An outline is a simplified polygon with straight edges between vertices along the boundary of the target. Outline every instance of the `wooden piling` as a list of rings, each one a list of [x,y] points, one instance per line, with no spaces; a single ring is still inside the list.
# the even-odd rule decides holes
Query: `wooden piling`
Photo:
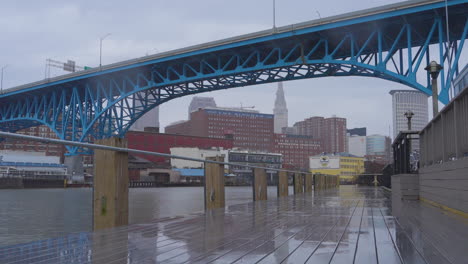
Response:
[[[225,183],[224,174],[224,165],[221,164],[205,163],[205,183],[204,192],[205,210],[208,210],[216,208],[225,208],[225,188],[224,181]],[[224,156],[218,156],[216,157],[207,157],[206,160],[224,162]]]
[[[278,177],[277,196],[280,197],[288,196],[289,195],[288,192],[288,176],[287,172],[283,171],[281,171],[278,173]]]
[[[299,194],[304,192],[304,179],[302,174],[297,172],[295,173],[294,174],[294,179],[293,177],[294,187],[294,194]]]
[[[94,178],[93,201],[93,229],[96,230],[115,227],[124,225],[128,225],[128,184],[129,180],[128,175],[128,153],[103,150],[96,149],[94,153]],[[119,138],[109,138],[95,141],[95,144],[127,148],[127,140]]]
[[[304,175],[305,181],[305,192],[307,193],[311,193],[313,189],[313,175],[311,174],[306,174]]]
[[[267,177],[265,169],[255,168],[254,170],[253,189],[253,193],[254,201],[267,200]]]

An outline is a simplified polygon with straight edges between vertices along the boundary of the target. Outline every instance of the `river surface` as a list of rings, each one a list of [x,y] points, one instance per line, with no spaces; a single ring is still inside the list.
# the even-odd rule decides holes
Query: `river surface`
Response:
[[[92,231],[92,188],[79,188],[77,189],[32,189],[0,190],[0,246],[16,244],[65,235],[73,232]],[[155,218],[169,217],[189,214],[204,210],[203,187],[171,187],[169,188],[131,188],[129,194],[129,220],[130,224],[147,222]],[[226,206],[252,201],[252,187],[226,187]],[[276,197],[276,187],[268,186],[268,197]],[[291,185],[288,193],[292,193]]]

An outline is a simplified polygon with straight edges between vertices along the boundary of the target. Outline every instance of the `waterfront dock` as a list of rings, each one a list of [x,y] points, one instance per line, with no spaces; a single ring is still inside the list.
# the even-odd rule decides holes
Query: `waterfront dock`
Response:
[[[338,188],[243,204],[177,217],[158,219],[148,223],[132,225],[94,232],[73,234],[66,237],[50,239],[31,243],[0,248],[0,263],[7,263],[279,263],[466,263],[468,246],[468,222],[466,218],[442,210],[420,201],[395,201],[392,209],[391,193],[381,188],[342,186]]]

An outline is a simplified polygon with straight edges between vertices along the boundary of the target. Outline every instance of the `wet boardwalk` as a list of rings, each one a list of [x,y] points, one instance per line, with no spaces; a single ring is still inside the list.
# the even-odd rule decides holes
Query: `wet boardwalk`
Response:
[[[331,190],[267,201],[234,206],[205,213],[194,214],[183,217],[159,219],[147,224],[140,224],[93,233],[83,233],[21,245],[0,248],[0,263],[468,263],[468,223],[466,219],[445,213],[433,207],[417,202],[396,202],[398,208],[393,209],[397,217],[392,215],[391,197],[379,188],[342,186],[339,190]]]

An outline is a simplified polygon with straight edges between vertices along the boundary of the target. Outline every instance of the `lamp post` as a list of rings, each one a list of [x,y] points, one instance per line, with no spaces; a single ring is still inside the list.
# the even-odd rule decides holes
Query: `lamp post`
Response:
[[[414,115],[414,114],[411,110],[407,110],[404,115],[408,120],[408,130],[411,131],[411,120]]]
[[[2,95],[3,91],[3,83],[4,69],[8,67],[8,65],[4,65],[1,69],[0,88],[0,92]]]
[[[429,72],[431,76],[432,82],[432,89],[433,113],[433,117],[435,117],[438,113],[438,90],[437,79],[440,72],[443,68],[442,66],[435,61],[431,61],[429,65],[424,69]]]
[[[104,39],[111,35],[111,33],[109,33],[100,38],[100,61],[99,66],[101,69],[102,63],[102,43]]]

